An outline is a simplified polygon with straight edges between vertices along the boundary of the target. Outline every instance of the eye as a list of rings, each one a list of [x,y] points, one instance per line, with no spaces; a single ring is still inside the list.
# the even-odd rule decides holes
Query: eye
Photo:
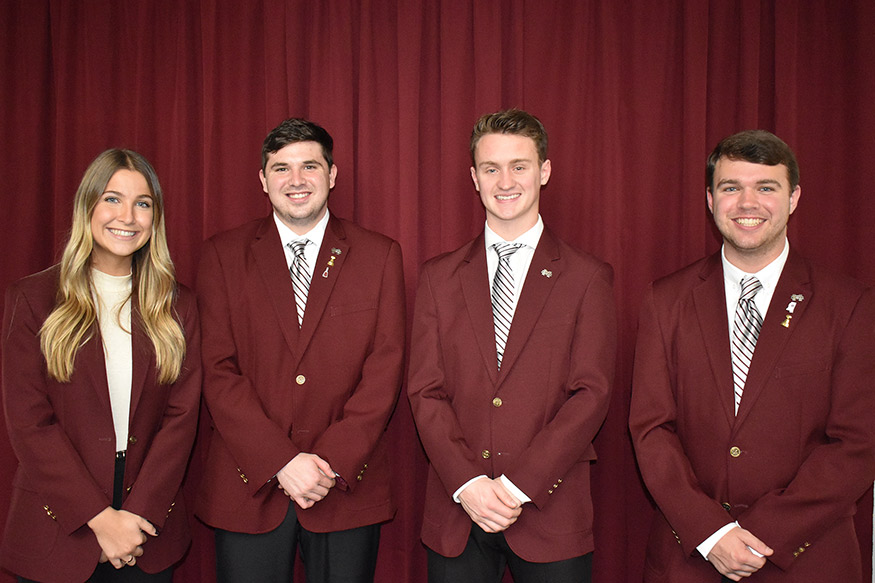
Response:
[[[118,203],[119,201],[118,197],[114,195],[105,195],[103,199],[104,202],[113,203]]]
[[[152,206],[151,202],[144,200],[139,200],[141,201],[137,201],[136,205],[140,208],[146,209],[150,209]]]
[[[773,192],[774,190],[774,188],[769,186],[764,186],[759,189],[763,192]]]

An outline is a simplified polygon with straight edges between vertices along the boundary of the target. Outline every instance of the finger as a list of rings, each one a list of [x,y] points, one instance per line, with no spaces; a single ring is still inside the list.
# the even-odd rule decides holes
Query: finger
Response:
[[[143,555],[144,551],[142,546],[137,546],[132,553],[132,557],[138,557]]]
[[[335,473],[327,461],[318,456],[314,456],[314,460],[316,465],[324,475],[334,477]]]

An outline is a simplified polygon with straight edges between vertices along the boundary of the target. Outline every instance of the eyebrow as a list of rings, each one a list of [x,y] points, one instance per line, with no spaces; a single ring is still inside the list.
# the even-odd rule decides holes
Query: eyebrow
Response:
[[[101,194],[114,194],[120,196],[127,196],[123,193],[115,190],[107,189]],[[136,198],[146,198],[150,199],[150,200],[154,198],[152,194],[148,193],[142,193],[133,196]]]
[[[301,165],[313,165],[324,166],[324,164],[316,159],[312,159],[306,160],[300,162]],[[280,167],[287,167],[291,165],[287,162],[283,162],[277,161],[269,165],[269,169],[274,169]]]
[[[531,164],[532,160],[524,158],[510,160],[509,164],[510,166],[521,164]],[[482,162],[477,165],[478,167],[487,166],[499,166],[500,164],[496,162],[487,160]]]
[[[716,186],[721,186],[727,184],[736,185],[741,184],[741,180],[726,178],[728,179],[723,179],[718,182]],[[760,185],[768,184],[771,185],[776,185],[780,186],[781,184],[780,180],[770,179],[757,180],[755,184]]]

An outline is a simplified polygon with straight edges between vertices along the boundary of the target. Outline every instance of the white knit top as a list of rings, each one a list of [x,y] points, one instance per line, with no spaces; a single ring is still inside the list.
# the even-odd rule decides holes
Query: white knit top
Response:
[[[125,451],[127,445],[131,396],[132,376],[131,300],[132,276],[112,276],[92,268],[92,280],[100,330],[104,349],[106,372],[116,440],[116,451]]]

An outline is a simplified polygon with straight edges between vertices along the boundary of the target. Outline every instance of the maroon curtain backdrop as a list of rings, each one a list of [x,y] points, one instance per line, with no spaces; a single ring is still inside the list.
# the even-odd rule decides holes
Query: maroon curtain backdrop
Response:
[[[192,284],[202,239],[268,211],[257,177],[261,141],[269,129],[288,116],[305,116],[322,124],[335,136],[339,178],[330,202],[333,212],[398,239],[403,247],[408,291],[412,292],[422,260],[461,244],[480,230],[485,219],[469,178],[468,136],[478,114],[515,105],[539,115],[550,132],[553,178],[542,194],[543,219],[562,237],[614,264],[620,331],[618,377],[610,413],[596,443],[599,454],[594,476],[597,540],[595,579],[607,582],[639,582],[652,508],[638,476],[626,428],[638,303],[646,283],[720,247],[704,205],[704,158],[719,138],[738,130],[759,127],[774,131],[793,146],[800,159],[804,197],[791,223],[791,243],[807,255],[875,285],[875,203],[866,169],[875,156],[875,4],[871,0],[741,1],[654,0],[645,2],[494,0],[229,1],[1,0],[0,5],[0,197],[0,286],[56,262],[68,228],[72,196],[87,164],[100,150],[117,145],[139,150],[155,164],[166,193],[169,238],[180,280]],[[425,468],[406,398],[402,398],[389,429],[395,455],[398,514],[384,529],[378,571],[380,582],[424,582],[424,552],[418,540]],[[195,521],[195,541],[175,580],[198,583],[214,579],[211,531]],[[5,521],[15,460],[3,429],[0,433],[0,521]],[[867,573],[870,568],[871,500],[858,513]],[[203,446],[198,442],[186,486],[193,495],[202,469]]]

